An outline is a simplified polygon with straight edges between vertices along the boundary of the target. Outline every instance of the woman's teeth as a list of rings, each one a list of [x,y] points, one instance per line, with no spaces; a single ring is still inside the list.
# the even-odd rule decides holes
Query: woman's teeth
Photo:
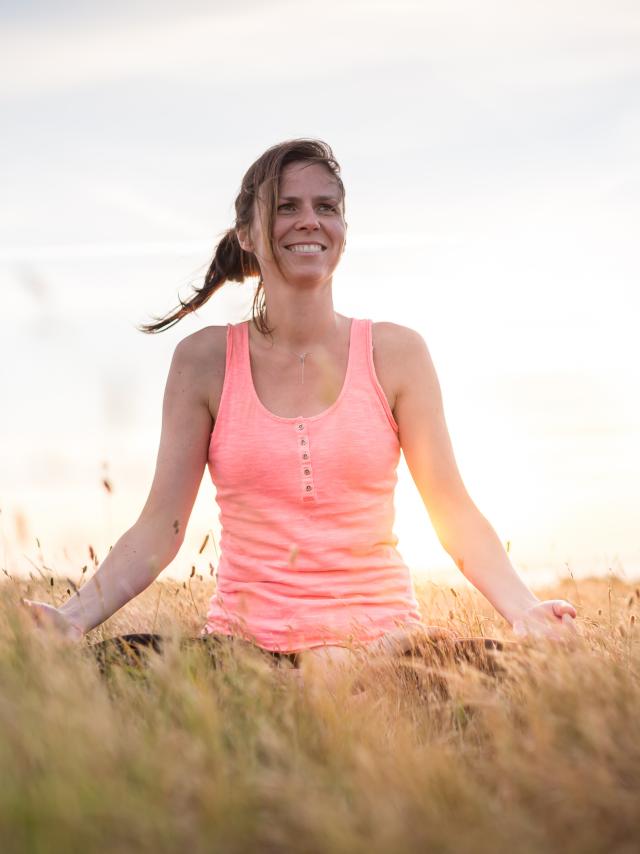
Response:
[[[304,253],[313,253],[322,251],[323,247],[319,244],[299,244],[286,247],[289,251],[293,252]]]

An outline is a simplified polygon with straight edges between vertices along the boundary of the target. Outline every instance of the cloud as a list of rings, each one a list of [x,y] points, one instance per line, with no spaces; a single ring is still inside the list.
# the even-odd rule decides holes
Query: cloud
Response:
[[[208,225],[197,218],[176,210],[168,205],[148,198],[138,191],[129,186],[116,184],[112,182],[106,183],[95,182],[89,189],[91,194],[101,203],[105,203],[140,218],[150,224],[167,228],[176,235],[182,232],[187,238],[194,234],[206,234],[208,230]]]
[[[372,3],[327,1],[320,9],[285,3],[250,3],[216,6],[191,2],[179,16],[167,3],[159,14],[125,15],[121,3],[109,17],[50,17],[46,28],[20,18],[9,21],[0,40],[0,96],[8,100],[46,92],[56,92],[126,79],[215,75],[231,82],[253,85],[266,76],[276,80],[302,76],[309,80],[320,80],[353,70],[384,66],[404,72],[414,62],[423,78],[474,96],[481,96],[487,87],[503,92],[537,90],[553,85],[573,85],[605,76],[629,74],[640,69],[640,15],[633,4],[619,3],[605,8],[594,0],[561,0],[553,5],[514,4],[501,0],[480,4],[467,0],[415,3]]]
[[[92,260],[145,258],[193,255],[210,256],[215,243],[214,237],[178,240],[114,242],[110,241],[49,244],[17,245],[0,247],[0,262],[8,263]],[[360,232],[349,239],[349,249],[363,252],[375,252],[399,249],[419,249],[437,245],[460,245],[463,241],[454,234],[429,230],[424,232]],[[166,223],[162,217],[157,221],[163,224],[171,224],[173,214],[168,210]],[[179,219],[179,225],[184,226],[186,221]]]
[[[94,242],[6,246],[0,248],[0,262],[39,262],[120,259],[178,256],[194,254],[209,253],[213,245],[211,240],[191,240],[177,241],[149,242],[132,241],[118,243],[106,241],[98,243]]]

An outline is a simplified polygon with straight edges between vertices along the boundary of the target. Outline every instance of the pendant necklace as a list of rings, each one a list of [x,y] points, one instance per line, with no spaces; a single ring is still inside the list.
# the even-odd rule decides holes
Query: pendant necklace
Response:
[[[275,343],[272,339],[271,346],[276,347],[289,353],[296,356],[300,363],[301,370],[301,374],[300,385],[304,384],[304,373],[305,361],[306,357],[313,354],[310,352],[305,352],[300,354],[290,350],[290,349]]]
[[[301,369],[301,384],[304,384],[304,372],[305,360],[306,356],[311,355],[311,352],[306,352],[302,354],[297,354],[300,361]]]
[[[291,354],[296,356],[300,363],[301,370],[301,374],[300,385],[304,384],[304,373],[305,361],[306,357],[313,354],[310,352],[305,352],[301,354],[293,352],[288,348],[278,344],[272,341],[270,346],[274,347],[274,346]]]
[[[301,377],[300,384],[304,384],[304,374],[305,360],[307,356],[312,355],[311,351],[300,354],[295,353],[287,348],[281,347],[281,345],[274,345],[289,352],[291,355],[295,355],[298,359],[300,363],[301,371]]]
[[[287,348],[273,342],[272,343],[272,347],[274,346],[296,356],[300,363],[301,370],[301,374],[300,385],[304,384],[304,373],[305,361],[306,357],[313,354],[310,352],[305,352],[301,354],[296,353]]]

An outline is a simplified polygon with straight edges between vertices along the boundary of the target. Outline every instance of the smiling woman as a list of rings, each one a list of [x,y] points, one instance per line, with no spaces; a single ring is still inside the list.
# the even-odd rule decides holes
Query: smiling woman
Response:
[[[345,246],[346,224],[344,218],[343,193],[334,176],[323,164],[311,162],[292,162],[283,167],[280,179],[275,214],[269,231],[269,224],[261,214],[269,204],[269,200],[259,198],[258,214],[249,227],[239,228],[238,237],[242,249],[255,255],[259,260],[262,280],[278,278],[283,284],[294,276],[297,287],[313,284],[320,277],[329,282]]]
[[[176,349],[167,381],[156,471],[146,504],[134,526],[121,537],[91,580],[59,609],[31,602],[33,616],[79,638],[151,583],[179,550],[205,465],[215,485],[222,527],[217,583],[201,638],[240,637],[275,655],[340,657],[354,643],[375,652],[409,648],[417,638],[451,636],[446,628],[425,626],[416,601],[409,570],[398,550],[393,528],[396,470],[402,450],[438,536],[458,567],[519,633],[563,637],[577,612],[565,600],[538,601],[518,576],[492,527],[473,503],[458,471],[444,417],[438,380],[424,340],[408,327],[342,316],[333,309],[332,279],[346,245],[345,194],[338,164],[326,142],[305,139],[286,142],[269,149],[246,171],[236,203],[236,222],[221,239],[202,286],[173,312],[141,328],[159,333],[203,305],[225,282],[259,277],[250,321],[206,328],[184,339]]]
[[[158,332],[171,326],[200,307],[227,281],[240,282],[257,275],[259,280],[253,303],[252,318],[260,332],[267,332],[264,275],[260,262],[269,257],[281,274],[275,229],[277,223],[288,222],[301,202],[300,197],[290,197],[295,191],[295,180],[289,186],[284,184],[292,165],[297,173],[303,167],[320,167],[321,174],[314,170],[317,188],[321,187],[330,194],[312,200],[323,213],[329,209],[345,229],[345,190],[340,174],[340,168],[329,146],[320,141],[300,139],[269,148],[247,171],[235,202],[236,220],[234,226],[227,231],[219,243],[201,288],[196,288],[194,295],[173,312],[151,324],[141,325],[144,332]],[[255,251],[251,249],[251,239],[257,240],[258,245]]]

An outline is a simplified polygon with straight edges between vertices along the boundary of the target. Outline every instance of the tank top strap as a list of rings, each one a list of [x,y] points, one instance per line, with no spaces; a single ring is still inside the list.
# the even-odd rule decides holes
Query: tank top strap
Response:
[[[246,322],[242,322],[235,324],[227,324],[227,350],[226,369],[234,392],[244,396],[250,392],[251,388],[250,364],[248,358],[248,326]]]
[[[350,339],[349,368],[351,384],[355,383],[361,386],[367,384],[369,375],[368,366],[368,349],[370,346],[370,333],[367,328],[371,321],[365,319],[353,318]]]
[[[373,323],[371,319],[354,320],[354,335],[352,339],[352,346],[355,347],[351,382],[368,395],[377,399],[377,405],[381,406],[388,421],[394,432],[398,434],[398,427],[390,407],[385,393],[377,377],[373,357]]]

